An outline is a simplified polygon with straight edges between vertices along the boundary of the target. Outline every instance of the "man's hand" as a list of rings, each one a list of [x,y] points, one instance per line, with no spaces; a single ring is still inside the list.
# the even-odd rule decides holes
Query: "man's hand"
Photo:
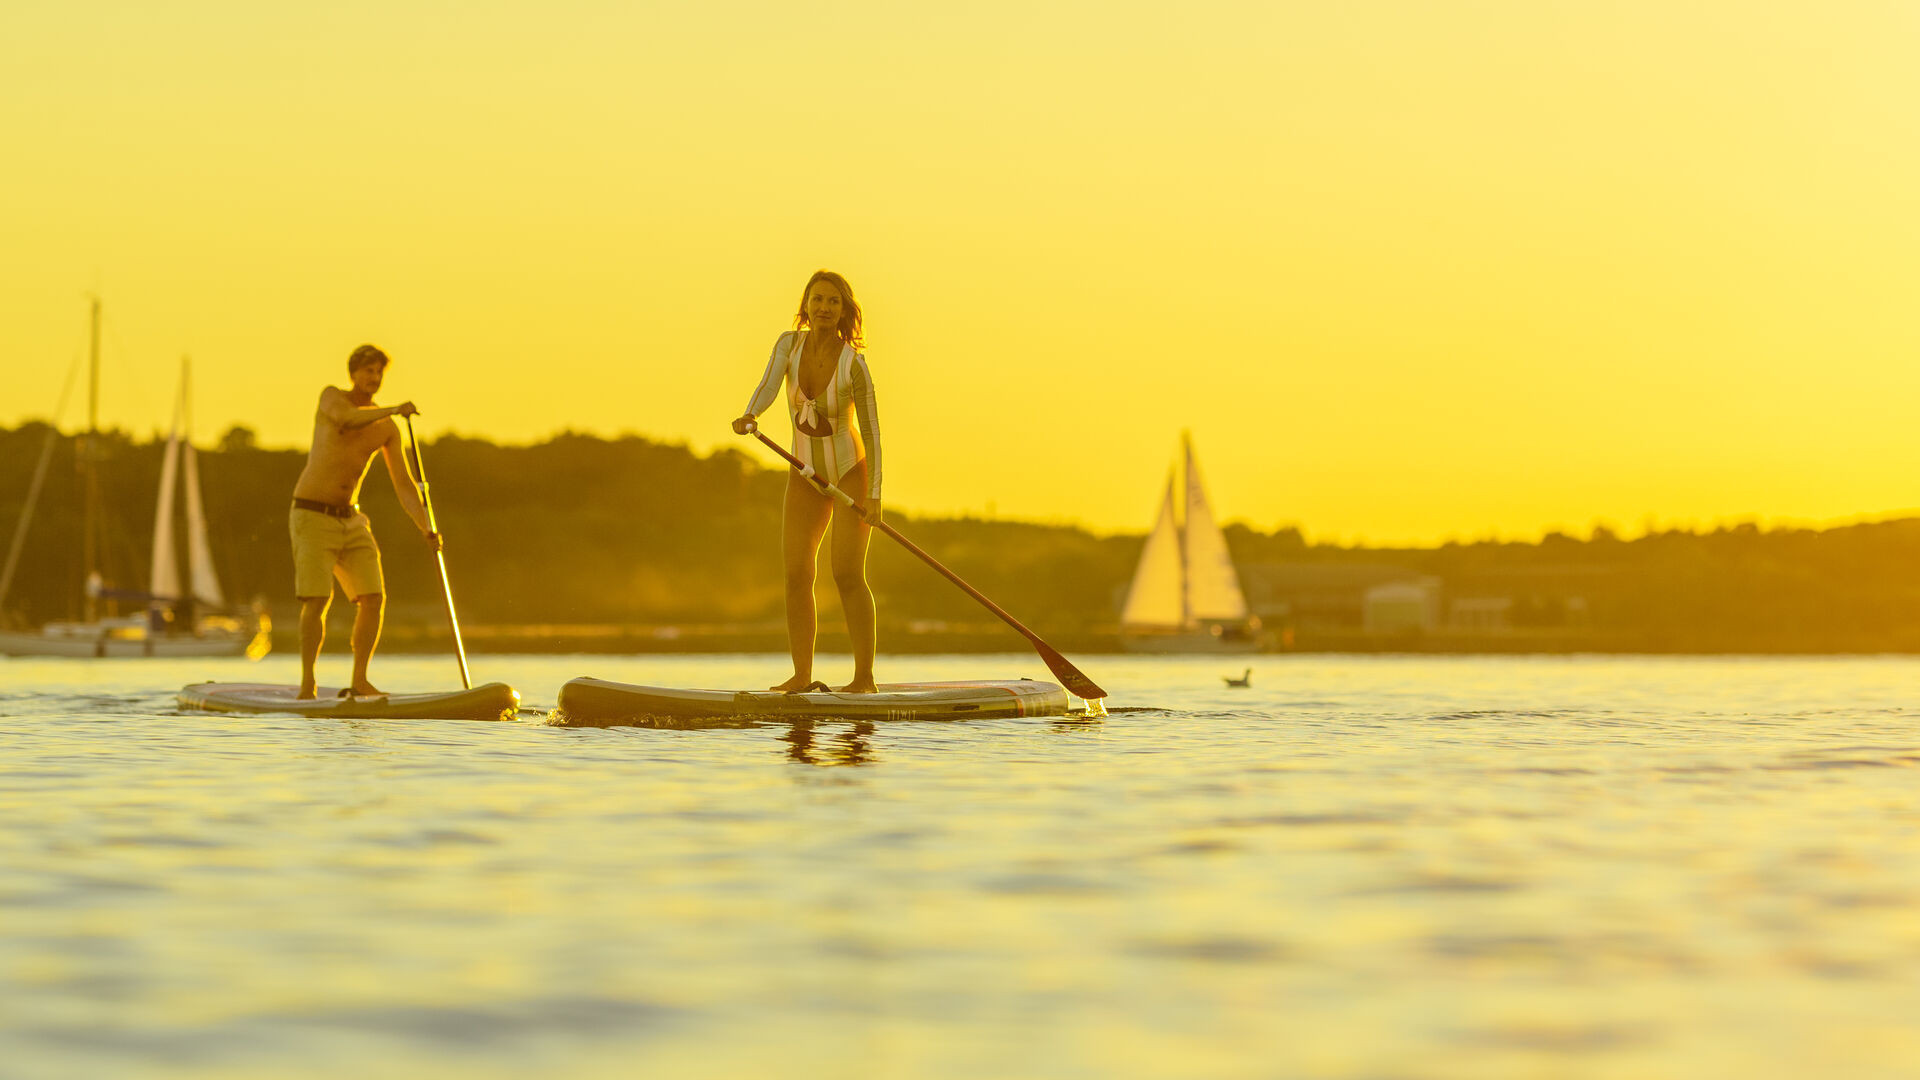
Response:
[[[397,405],[394,409],[394,414],[404,418],[418,415],[419,411],[413,402],[407,401]]]
[[[757,422],[751,415],[743,415],[732,422],[733,431],[737,434],[749,434],[757,430]]]
[[[438,553],[443,550],[443,539],[441,534],[436,531],[424,534],[425,540],[430,551]]]

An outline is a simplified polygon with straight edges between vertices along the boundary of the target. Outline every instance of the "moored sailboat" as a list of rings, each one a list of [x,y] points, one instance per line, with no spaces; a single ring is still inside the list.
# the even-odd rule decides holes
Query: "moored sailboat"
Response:
[[[112,587],[101,572],[99,561],[103,517],[99,502],[98,361],[99,303],[93,302],[89,417],[78,455],[83,472],[83,619],[48,622],[37,631],[0,631],[0,654],[19,656],[115,657],[263,656],[269,647],[268,626],[264,611],[242,620],[229,611],[213,565],[197,467],[197,454],[190,440],[189,368],[183,359],[180,392],[162,464],[148,589],[143,592]],[[175,494],[184,486],[187,539],[187,588],[182,588],[175,534]],[[7,564],[12,571],[33,507],[29,502]],[[125,615],[115,610],[122,601],[141,608]]]
[[[1188,434],[1182,433],[1181,463],[1170,473],[1154,527],[1149,533],[1122,609],[1122,641],[1131,652],[1249,652],[1257,650],[1258,619],[1251,616],[1223,534],[1208,503]]]

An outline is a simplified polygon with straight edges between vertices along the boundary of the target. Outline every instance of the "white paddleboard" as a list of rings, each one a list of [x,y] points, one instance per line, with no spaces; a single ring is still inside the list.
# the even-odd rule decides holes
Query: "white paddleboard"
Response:
[[[177,696],[180,707],[230,713],[277,713],[316,717],[410,719],[462,719],[495,720],[512,718],[519,706],[519,693],[504,683],[486,683],[470,689],[427,693],[392,693],[369,697],[341,697],[337,688],[319,688],[317,699],[297,699],[297,686],[258,684],[202,683],[184,687]]]
[[[788,694],[770,691],[691,689],[635,685],[584,677],[571,680],[560,690],[557,723],[600,724],[664,719],[783,718],[831,718],[889,720],[922,720],[1063,715],[1068,709],[1068,693],[1055,683],[1029,680],[935,682],[882,684],[875,693],[812,692]]]

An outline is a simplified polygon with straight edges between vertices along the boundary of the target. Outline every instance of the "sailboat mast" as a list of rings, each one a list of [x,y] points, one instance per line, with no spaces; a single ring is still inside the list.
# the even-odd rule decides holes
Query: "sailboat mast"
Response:
[[[97,440],[99,371],[100,301],[96,296],[91,298],[90,325],[88,429],[82,448],[82,464],[84,480],[83,523],[84,604],[85,619],[90,622],[98,619],[98,599],[94,587],[98,570],[99,492],[97,460]]]

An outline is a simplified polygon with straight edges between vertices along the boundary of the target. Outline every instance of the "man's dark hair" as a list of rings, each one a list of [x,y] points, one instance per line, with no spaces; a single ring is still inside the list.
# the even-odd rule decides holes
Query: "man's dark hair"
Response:
[[[383,369],[390,363],[390,359],[384,351],[377,347],[370,344],[363,344],[355,349],[349,357],[348,366],[349,373],[355,372],[362,366],[378,363]]]

